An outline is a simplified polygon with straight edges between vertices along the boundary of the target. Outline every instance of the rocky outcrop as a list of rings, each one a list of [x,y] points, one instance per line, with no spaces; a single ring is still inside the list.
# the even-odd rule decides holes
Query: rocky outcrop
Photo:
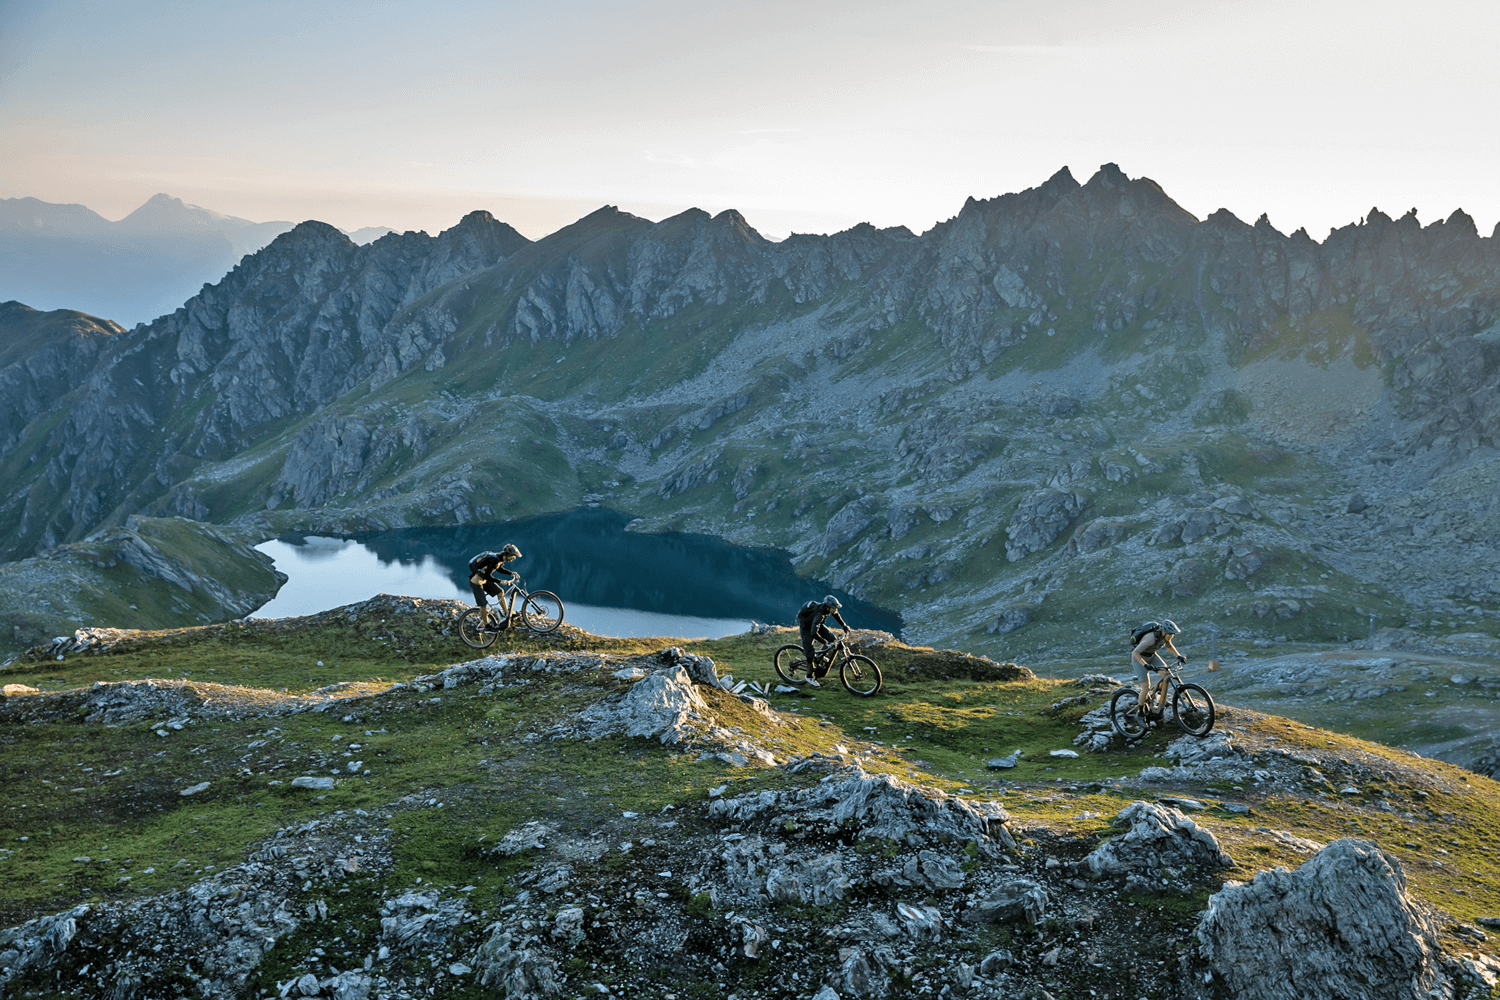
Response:
[[[861,838],[883,839],[919,846],[948,839],[974,842],[983,851],[993,851],[998,844],[1013,849],[1015,840],[1005,825],[1010,816],[998,803],[972,801],[908,784],[888,775],[869,775],[856,766],[822,781],[817,786],[793,792],[768,791],[717,800],[710,806],[709,817],[724,824],[805,823],[828,833],[846,832]]]
[[[1196,931],[1202,957],[1216,984],[1242,1000],[1295,1000],[1312,995],[1348,997],[1352,1000],[1424,1000],[1444,981],[1435,916],[1407,895],[1405,874],[1399,861],[1368,841],[1348,837],[1330,844],[1293,872],[1283,868],[1262,872],[1247,884],[1227,887],[1210,898],[1209,906]]]
[[[1084,860],[1088,868],[1096,874],[1117,875],[1164,869],[1209,869],[1233,867],[1234,861],[1220,846],[1215,836],[1176,809],[1137,800],[1119,812],[1117,820],[1129,827],[1124,833],[1103,843]]]

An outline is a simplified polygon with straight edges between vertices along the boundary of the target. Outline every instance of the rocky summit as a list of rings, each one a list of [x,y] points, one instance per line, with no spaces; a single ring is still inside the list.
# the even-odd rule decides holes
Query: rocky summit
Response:
[[[1131,743],[1096,725],[1118,683],[1108,676],[1049,680],[1026,668],[859,631],[851,641],[880,662],[888,683],[879,697],[777,683],[770,656],[793,632],[781,628],[681,645],[593,636],[570,628],[539,637],[517,630],[481,652],[455,639],[459,603],[386,596],[304,618],[241,621],[166,631],[95,629],[36,649],[6,671],[0,728],[0,994],[20,998],[513,998],[649,997],[754,1000],[998,998],[1469,1000],[1493,996],[1500,972],[1492,935],[1500,924],[1496,832],[1500,785],[1451,765],[1226,704],[1206,737],[1182,736],[1169,721]]]

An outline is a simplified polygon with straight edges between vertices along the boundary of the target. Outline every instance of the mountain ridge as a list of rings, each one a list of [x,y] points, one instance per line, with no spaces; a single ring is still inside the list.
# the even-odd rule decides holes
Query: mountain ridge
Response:
[[[655,224],[606,207],[534,244],[480,215],[434,238],[408,233],[356,248],[330,227],[298,226],[168,317],[132,332],[34,453],[49,468],[46,486],[0,455],[37,493],[0,502],[14,556],[75,538],[135,511],[235,522],[251,530],[375,530],[407,524],[474,523],[604,502],[638,514],[641,528],[684,528],[793,551],[801,569],[902,612],[926,637],[1062,648],[1081,565],[1097,566],[1095,599],[1127,618],[1172,599],[1253,631],[1291,603],[1309,638],[1355,637],[1371,612],[1389,622],[1474,607],[1485,622],[1495,597],[1485,569],[1500,564],[1482,524],[1457,524],[1432,476],[1470,467],[1487,482],[1499,429],[1500,253],[1460,215],[1428,226],[1374,212],[1319,243],[1220,211],[1198,222],[1154,184],[1107,165],[1081,186],[1064,170],[1032,190],[976,201],[923,235],[861,226],[830,236],[764,241],[735,213],[687,212]],[[104,401],[145,390],[141,420]],[[1413,561],[1413,573],[1381,562],[1382,545]],[[1361,492],[1369,513],[1343,510]],[[1409,494],[1439,507],[1402,507]]]

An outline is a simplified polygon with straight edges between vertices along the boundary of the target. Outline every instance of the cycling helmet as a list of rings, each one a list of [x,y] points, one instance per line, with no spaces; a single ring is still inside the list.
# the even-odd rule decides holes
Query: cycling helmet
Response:
[[[522,558],[522,552],[513,544],[507,544],[502,549],[499,554],[502,559],[517,559]]]
[[[826,595],[823,600],[822,604],[835,610],[841,609],[842,605],[833,595]]]
[[[1163,619],[1160,623],[1161,630],[1168,635],[1180,635],[1182,630],[1170,619]]]

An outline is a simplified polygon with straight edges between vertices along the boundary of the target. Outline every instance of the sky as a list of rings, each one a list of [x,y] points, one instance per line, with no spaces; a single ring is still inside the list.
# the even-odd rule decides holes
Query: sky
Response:
[[[480,207],[536,239],[607,203],[655,220],[690,208],[739,210],[766,236],[835,231],[862,222],[922,231],[958,212],[964,201],[1035,187],[1065,165],[1082,183],[1107,161],[1155,181],[1199,219],[1222,207],[1251,222],[1264,212],[1283,233],[1303,227],[1317,240],[1377,207],[1396,217],[1415,207],[1424,225],[1464,208],[1487,236],[1500,220],[1500,73],[1500,2],[1006,2],[559,0],[528,2],[113,2],[0,0],[0,196],[82,204],[117,220],[158,192],[253,221],[320,219],[348,230],[380,225],[438,232]]]

